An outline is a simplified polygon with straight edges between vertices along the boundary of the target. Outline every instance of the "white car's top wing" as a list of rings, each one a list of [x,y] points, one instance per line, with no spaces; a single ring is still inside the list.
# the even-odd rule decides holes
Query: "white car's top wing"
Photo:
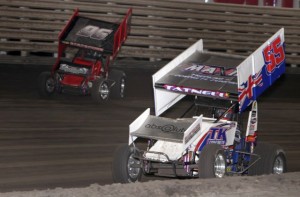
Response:
[[[204,52],[202,39],[190,47],[153,75],[153,82],[155,105],[155,113],[157,117],[181,99],[186,95],[194,95],[206,97],[212,97],[218,99],[227,99],[239,101],[239,108],[241,112],[255,100],[277,79],[284,73],[285,69],[284,34],[284,29],[281,29],[276,33],[247,58],[239,56],[218,53]]]

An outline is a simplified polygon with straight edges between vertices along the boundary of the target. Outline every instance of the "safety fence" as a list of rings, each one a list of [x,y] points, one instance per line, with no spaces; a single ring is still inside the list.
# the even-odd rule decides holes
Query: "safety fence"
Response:
[[[199,39],[203,39],[205,50],[248,56],[251,53],[274,33],[281,28],[285,27],[286,55],[288,64],[295,66],[300,66],[300,9],[298,9],[251,6],[227,4],[216,4],[179,1],[166,0],[162,1],[157,0],[63,0],[0,0],[0,62],[17,63],[50,64],[57,51],[57,36],[77,7],[80,14],[91,17],[111,22],[119,22],[125,14],[129,7],[133,8],[132,22],[130,35],[121,50],[119,58],[156,61],[170,60]]]

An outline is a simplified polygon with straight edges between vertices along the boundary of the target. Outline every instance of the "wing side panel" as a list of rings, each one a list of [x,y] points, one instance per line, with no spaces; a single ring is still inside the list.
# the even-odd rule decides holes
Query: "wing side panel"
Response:
[[[237,67],[238,81],[238,90],[239,94],[238,97],[240,109],[239,109],[241,113],[243,111],[254,101],[269,87],[285,72],[285,58],[284,29],[282,28],[263,44],[253,53],[247,58]]]

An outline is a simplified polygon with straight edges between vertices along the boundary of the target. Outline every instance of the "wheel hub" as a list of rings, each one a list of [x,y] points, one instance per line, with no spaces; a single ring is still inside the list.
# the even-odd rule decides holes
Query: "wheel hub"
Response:
[[[282,157],[278,156],[278,158],[277,156],[274,162],[273,171],[274,174],[282,174],[284,171],[284,162]]]
[[[55,87],[55,83],[53,78],[49,78],[46,80],[46,84],[45,84],[47,92],[52,93],[54,91]]]
[[[121,98],[123,98],[125,94],[125,80],[123,77],[121,80],[120,94]]]
[[[109,89],[107,83],[102,83],[100,86],[99,90],[101,98],[104,100],[108,98],[109,93]]]
[[[214,168],[215,177],[220,178],[221,178],[225,175],[226,169],[226,163],[225,159],[223,155],[219,153],[219,155],[218,153],[215,159]]]
[[[140,161],[139,160],[134,158],[133,155],[134,154],[131,154],[128,160],[128,166],[127,164],[128,170],[128,174],[130,177],[130,178],[134,180],[139,176],[141,168],[137,167],[134,166],[138,166],[140,165]]]

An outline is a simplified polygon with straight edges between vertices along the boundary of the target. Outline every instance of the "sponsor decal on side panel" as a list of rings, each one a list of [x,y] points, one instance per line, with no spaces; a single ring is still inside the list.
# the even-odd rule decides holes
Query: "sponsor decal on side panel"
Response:
[[[170,76],[194,80],[208,81],[210,82],[223,83],[233,85],[237,85],[235,78],[237,76],[237,72],[235,68],[227,68],[219,66],[214,66],[204,65],[196,63],[184,63],[179,66],[180,68],[179,72],[170,74]]]
[[[184,133],[186,129],[184,128],[179,128],[175,126],[170,124],[164,125],[157,125],[153,123],[154,124],[149,124],[145,125],[145,128],[152,129],[161,130],[159,131],[166,132],[180,133]]]
[[[214,144],[225,145],[227,141],[226,132],[233,128],[235,125],[236,124],[232,124],[224,123],[210,128],[208,132],[200,139],[195,148],[195,151],[201,151],[207,143],[208,144]]]
[[[195,137],[195,135],[201,128],[200,129],[200,124],[197,124],[196,127],[194,127],[192,131],[186,136],[184,140],[185,144],[186,144],[191,140],[194,135]]]
[[[104,49],[103,48],[99,48],[95,47],[82,44],[74,42],[62,42],[68,44],[69,44],[73,46],[76,46],[82,48],[92,49],[96,51],[101,51],[101,53]]]
[[[163,85],[163,87],[167,90],[175,92],[185,93],[187,94],[198,95],[214,97],[223,98],[229,98],[229,94],[224,92],[217,91],[213,91],[200,89],[185,87],[181,87],[170,85]]]
[[[237,83],[236,81],[232,81],[232,79],[231,77],[229,78],[222,76],[215,76],[209,75],[197,74],[193,73],[189,75],[178,74],[174,75],[172,75],[176,77],[189,79],[196,80],[207,81],[221,83],[235,85],[237,85]]]
[[[261,53],[263,57],[263,64],[260,70],[253,75],[249,75],[247,79],[243,82],[239,84],[239,88],[238,89],[239,95],[240,111],[243,111],[252,101],[257,99],[259,95],[263,93],[265,89],[271,85],[285,70],[285,59],[284,44],[282,41],[280,36],[278,36],[264,48]],[[259,65],[254,65],[257,66]]]
[[[187,68],[184,68],[184,71],[195,71],[201,74],[216,75],[233,76],[237,76],[237,73],[235,68],[226,68],[226,69],[219,66],[213,66],[205,65],[194,63],[188,63],[184,65],[181,65]]]
[[[250,100],[253,97],[254,93],[254,88],[257,86],[261,87],[262,85],[263,87],[263,83],[262,70],[259,71],[259,72],[254,75],[251,75],[249,76],[247,81],[242,83],[240,86],[243,87],[238,89],[239,94],[239,98],[240,106],[243,106],[246,98]]]
[[[276,37],[273,42],[266,46],[263,50],[263,55],[265,63],[267,74],[270,75],[274,72],[276,68],[277,68],[284,62],[285,58],[285,54],[283,44],[281,40],[280,36]]]
[[[104,40],[112,31],[111,29],[101,28],[100,28],[96,26],[90,25],[85,26],[85,27],[78,31],[76,35],[86,37],[90,37],[91,39],[100,40]]]

